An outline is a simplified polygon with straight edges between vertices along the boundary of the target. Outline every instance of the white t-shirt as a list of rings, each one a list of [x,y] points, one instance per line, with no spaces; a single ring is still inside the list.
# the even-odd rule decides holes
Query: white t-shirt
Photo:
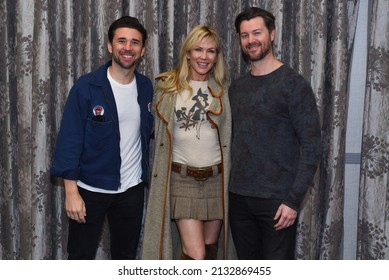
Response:
[[[214,165],[221,162],[221,153],[218,138],[217,128],[212,128],[212,124],[207,120],[206,111],[208,110],[213,98],[208,89],[208,81],[190,81],[189,83],[193,90],[193,95],[188,91],[184,91],[177,96],[174,114],[173,151],[173,161],[195,167],[202,167]]]
[[[119,123],[120,137],[121,175],[121,185],[117,191],[106,190],[87,185],[80,181],[78,183],[79,186],[85,189],[96,192],[105,193],[120,193],[125,191],[131,187],[138,185],[141,181],[142,171],[141,161],[142,157],[140,127],[140,108],[137,100],[138,96],[136,80],[135,77],[132,82],[128,84],[121,84],[115,81],[111,76],[108,69],[107,76],[112,88],[118,113]]]

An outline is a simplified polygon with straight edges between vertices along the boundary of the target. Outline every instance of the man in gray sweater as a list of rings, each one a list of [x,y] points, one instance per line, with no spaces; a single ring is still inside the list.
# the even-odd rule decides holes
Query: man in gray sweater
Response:
[[[232,163],[229,193],[229,209],[232,234],[239,259],[294,259],[296,225],[299,206],[311,184],[320,159],[321,147],[321,132],[319,115],[311,86],[302,76],[275,58],[272,48],[272,43],[275,37],[275,18],[271,13],[253,6],[239,14],[235,21],[236,30],[239,35],[242,54],[245,60],[250,66],[250,72],[232,82],[229,91],[233,122]]]

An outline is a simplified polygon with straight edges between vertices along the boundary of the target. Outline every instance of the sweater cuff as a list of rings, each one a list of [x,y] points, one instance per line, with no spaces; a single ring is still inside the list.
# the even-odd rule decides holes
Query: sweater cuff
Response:
[[[299,205],[297,205],[294,203],[290,201],[286,200],[285,199],[282,203],[287,206],[291,208],[297,212],[299,212],[300,208],[299,210]]]

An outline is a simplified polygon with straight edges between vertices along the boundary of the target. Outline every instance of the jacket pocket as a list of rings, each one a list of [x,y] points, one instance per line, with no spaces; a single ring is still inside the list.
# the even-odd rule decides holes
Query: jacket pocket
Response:
[[[91,148],[96,150],[103,151],[111,149],[114,147],[114,125],[112,121],[104,122],[98,122],[88,119],[86,125],[85,142],[86,148]]]

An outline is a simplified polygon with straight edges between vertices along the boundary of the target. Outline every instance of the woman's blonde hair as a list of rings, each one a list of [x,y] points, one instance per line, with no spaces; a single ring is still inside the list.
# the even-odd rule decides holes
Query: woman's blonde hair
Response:
[[[215,64],[210,73],[214,78],[216,82],[222,85],[226,82],[226,68],[222,48],[221,41],[216,31],[211,27],[203,25],[197,25],[186,37],[181,47],[179,55],[179,62],[177,68],[173,70],[161,74],[155,79],[160,80],[161,78],[165,82],[157,84],[157,89],[165,93],[181,92],[186,89],[186,90],[193,91],[188,82],[190,78],[189,74],[190,72],[187,57],[188,52],[192,50],[205,38],[210,38],[214,39],[216,45],[217,57]]]

